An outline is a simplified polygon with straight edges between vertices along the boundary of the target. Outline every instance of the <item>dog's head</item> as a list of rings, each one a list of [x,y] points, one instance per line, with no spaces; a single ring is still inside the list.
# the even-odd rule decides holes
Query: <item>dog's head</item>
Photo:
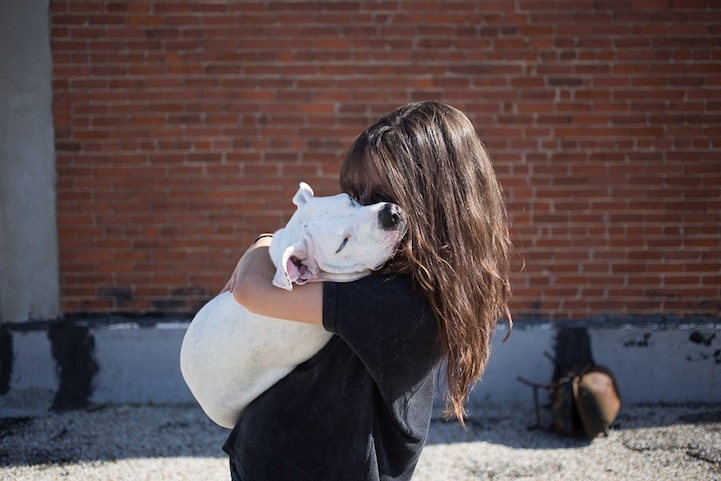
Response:
[[[272,284],[291,291],[293,282],[300,285],[307,282],[325,280],[345,282],[360,278],[381,267],[394,253],[407,228],[405,215],[397,205],[386,202],[365,206],[359,204],[345,193],[329,197],[315,197],[311,187],[302,182],[293,199],[297,209],[285,227],[275,232],[270,248],[270,256],[277,270]]]

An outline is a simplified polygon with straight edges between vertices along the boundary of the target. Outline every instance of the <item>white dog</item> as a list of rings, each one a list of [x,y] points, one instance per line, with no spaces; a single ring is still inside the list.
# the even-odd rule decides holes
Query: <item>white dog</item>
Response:
[[[198,312],[185,334],[180,353],[181,372],[189,388],[206,414],[221,427],[233,428],[243,409],[258,396],[320,350],[332,336],[320,326],[254,315],[237,303],[228,291],[211,300]],[[381,267],[393,254],[406,231],[406,221],[397,205],[388,203],[362,206],[345,194],[328,197],[315,197],[308,184],[302,183],[292,201],[298,208],[285,227],[275,233],[269,250],[271,259],[277,269],[273,285],[288,290],[292,290],[292,283],[301,284],[311,281],[327,280],[341,282],[358,279]]]

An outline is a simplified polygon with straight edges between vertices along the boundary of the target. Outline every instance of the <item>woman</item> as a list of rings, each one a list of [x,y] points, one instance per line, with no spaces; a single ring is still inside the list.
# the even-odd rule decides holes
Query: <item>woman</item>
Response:
[[[396,256],[377,274],[348,284],[324,283],[303,285],[289,292],[271,286],[274,270],[266,251],[271,239],[261,238],[244,254],[226,288],[251,312],[283,319],[320,324],[336,336],[317,354],[255,400],[243,414],[223,447],[230,457],[233,480],[410,480],[427,436],[434,393],[433,369],[445,360],[446,414],[463,421],[469,390],[481,376],[489,358],[491,337],[499,316],[510,318],[507,305],[510,294],[508,258],[511,245],[503,195],[489,158],[469,119],[461,111],[440,102],[407,104],[384,117],[361,134],[351,146],[341,167],[341,189],[362,204],[392,200],[407,214],[408,232]]]

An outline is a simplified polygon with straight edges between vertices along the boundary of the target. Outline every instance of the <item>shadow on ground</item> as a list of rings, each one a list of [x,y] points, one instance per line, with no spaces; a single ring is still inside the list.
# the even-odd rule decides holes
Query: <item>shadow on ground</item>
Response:
[[[221,449],[228,431],[215,425],[197,407],[181,406],[124,406],[97,406],[89,410],[82,410],[31,418],[0,419],[0,467],[50,465],[99,461],[113,461],[132,458],[195,457],[226,458]],[[721,406],[637,406],[624,409],[618,417],[613,431],[614,441],[635,452],[648,452],[656,450],[684,450],[688,455],[716,465],[721,465]],[[465,429],[456,422],[444,422],[440,414],[434,415],[428,439],[428,446],[480,443],[522,450],[581,450],[596,442],[583,438],[563,437],[541,429],[527,429],[536,421],[532,410],[488,409],[470,416]]]
[[[196,407],[178,407],[130,406],[100,406],[89,410],[80,410],[32,418],[17,418],[0,420],[0,466],[8,466],[70,463],[88,461],[112,461],[129,458],[180,457],[226,457],[221,449],[228,431],[214,424]]]

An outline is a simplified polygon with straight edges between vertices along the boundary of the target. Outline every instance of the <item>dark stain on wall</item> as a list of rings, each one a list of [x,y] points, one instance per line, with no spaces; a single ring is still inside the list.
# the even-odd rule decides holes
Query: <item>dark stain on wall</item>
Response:
[[[586,328],[580,327],[562,327],[557,331],[555,345],[555,366],[553,380],[557,381],[562,377],[567,375],[569,371],[579,372],[581,369],[590,364],[594,364],[591,348],[591,341]]]
[[[711,354],[710,350],[703,349],[713,345],[716,338],[716,332],[711,332],[693,331],[689,336],[689,341],[694,344],[698,345],[701,351],[693,356],[686,356],[686,359],[691,362],[696,361],[705,361],[711,359],[717,364],[721,365],[721,349],[717,349]]]
[[[10,332],[0,325],[0,396],[5,395],[9,391],[12,372],[13,360],[13,340],[12,335]]]
[[[716,334],[715,333],[709,334],[705,334],[699,331],[694,331],[690,334],[689,339],[690,341],[696,344],[700,344],[706,346],[710,346],[715,338]]]
[[[624,347],[649,347],[649,340],[651,336],[651,333],[644,333],[643,338],[641,339],[632,339],[628,341],[624,342]]]
[[[94,376],[98,371],[98,366],[95,360],[95,338],[89,334],[89,328],[71,323],[61,323],[50,326],[48,333],[53,355],[56,362],[59,378],[59,388],[55,396],[51,409],[55,411],[63,411],[87,407],[92,393],[92,381]]]

